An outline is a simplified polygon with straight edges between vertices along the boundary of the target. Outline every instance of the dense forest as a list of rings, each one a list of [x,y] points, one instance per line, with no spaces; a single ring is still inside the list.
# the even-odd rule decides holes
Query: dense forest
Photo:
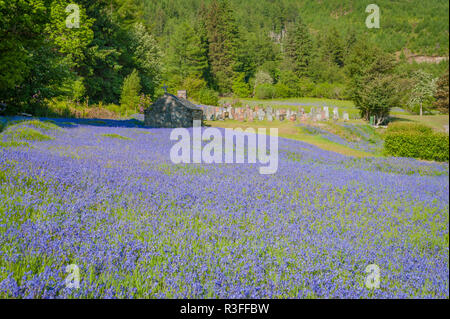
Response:
[[[444,0],[422,1],[404,1],[380,0],[380,28],[368,29],[365,23],[367,16],[366,7],[372,1],[254,0],[75,0],[12,0],[0,2],[0,100],[7,115],[25,111],[32,114],[47,114],[52,105],[69,105],[75,108],[97,105],[122,114],[138,112],[163,92],[162,85],[166,84],[171,92],[186,88],[191,98],[201,104],[218,104],[218,96],[255,97],[260,99],[298,97],[320,97],[353,100],[365,119],[374,113],[383,119],[391,106],[405,106],[415,113],[438,108],[445,111],[445,94],[448,90],[448,61],[438,63],[410,63],[409,58],[413,54],[448,56],[449,2]],[[70,12],[65,8],[74,3],[79,6],[80,25],[69,29],[66,24]]]

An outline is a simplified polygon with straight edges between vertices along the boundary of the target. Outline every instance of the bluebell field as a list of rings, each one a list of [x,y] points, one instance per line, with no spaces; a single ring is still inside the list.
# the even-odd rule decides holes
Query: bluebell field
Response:
[[[170,129],[146,129],[131,121],[118,122],[60,119],[52,121],[28,121],[10,125],[0,135],[0,297],[9,298],[449,298],[449,165],[402,158],[353,158],[322,150],[308,144],[279,138],[279,169],[275,175],[259,175],[259,164],[172,164],[170,160]],[[380,289],[367,289],[365,267],[370,264],[377,264],[381,269]],[[80,289],[65,288],[66,268],[69,264],[80,266]]]

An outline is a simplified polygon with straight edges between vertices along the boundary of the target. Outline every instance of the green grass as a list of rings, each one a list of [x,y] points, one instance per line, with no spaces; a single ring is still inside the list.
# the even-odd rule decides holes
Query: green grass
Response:
[[[437,131],[444,132],[444,125],[449,125],[449,114],[441,115],[422,115],[424,116],[405,114],[395,114],[392,118],[392,122],[404,122],[417,123],[425,125],[430,127]]]
[[[53,137],[46,135],[35,129],[26,127],[17,127],[19,128],[9,129],[7,130],[3,133],[6,137],[12,139],[10,140],[20,141],[24,140],[29,141],[43,141],[55,139]]]
[[[251,128],[255,129],[255,131],[259,128],[278,128],[278,136],[280,137],[292,139],[311,144],[325,150],[330,151],[349,156],[361,158],[366,157],[373,157],[374,155],[369,153],[353,149],[348,147],[328,140],[320,136],[316,136],[307,134],[299,127],[297,127],[295,122],[283,121],[284,122],[276,121],[270,122],[266,120],[265,121],[251,122],[242,122],[234,120],[229,120],[225,121],[207,121],[206,124],[214,127],[231,128],[240,128],[244,129]]]
[[[101,136],[109,138],[125,140],[132,140],[131,138],[127,137],[117,134],[101,134]]]

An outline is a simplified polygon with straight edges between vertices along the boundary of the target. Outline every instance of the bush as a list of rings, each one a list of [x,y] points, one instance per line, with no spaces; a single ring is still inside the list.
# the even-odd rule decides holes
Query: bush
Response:
[[[199,100],[199,95],[201,90],[205,89],[207,86],[206,81],[200,78],[192,77],[188,77],[184,80],[182,89],[186,90],[188,95],[188,98],[191,98],[195,100]]]
[[[205,89],[200,90],[198,98],[200,100],[198,101],[200,104],[207,105],[218,106],[219,99],[218,95],[219,94],[215,91],[207,88],[203,88]]]
[[[449,137],[447,134],[434,132],[428,127],[418,124],[405,124],[403,123],[390,126],[386,134],[384,143],[385,151],[388,155],[403,157],[409,157],[427,160],[442,161],[449,161]]]
[[[275,92],[275,93],[276,98],[288,98],[293,96],[292,90],[286,85],[282,83],[278,83],[274,86]]]
[[[249,84],[245,81],[245,75],[244,73],[240,73],[235,79],[233,83],[232,89],[235,96],[243,98],[249,97],[251,93],[251,89]]]
[[[275,87],[271,84],[265,83],[267,84],[262,84],[257,86],[255,96],[256,94],[256,98],[261,99],[271,99],[275,97],[276,93]]]
[[[389,133],[398,132],[417,132],[431,134],[433,131],[431,127],[426,126],[422,124],[414,123],[397,122],[389,124],[388,131]]]
[[[120,104],[123,112],[125,112],[128,110],[134,110],[136,113],[140,97],[141,86],[138,71],[134,70],[130,75],[126,77],[123,83],[121,96],[120,100]]]

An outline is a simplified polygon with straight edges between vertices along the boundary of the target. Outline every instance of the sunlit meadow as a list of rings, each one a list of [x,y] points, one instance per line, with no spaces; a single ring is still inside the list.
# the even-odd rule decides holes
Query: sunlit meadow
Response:
[[[347,298],[449,298],[449,165],[401,158],[354,158],[325,151],[305,143],[279,138],[279,169],[275,175],[259,175],[258,164],[195,164],[173,165],[170,160],[170,129],[145,129],[132,122],[68,120],[20,122],[9,126],[0,134],[0,297],[13,298]],[[367,289],[365,267],[370,264],[377,264],[381,269],[380,289]],[[76,264],[80,270],[80,289],[65,287],[66,265]]]

